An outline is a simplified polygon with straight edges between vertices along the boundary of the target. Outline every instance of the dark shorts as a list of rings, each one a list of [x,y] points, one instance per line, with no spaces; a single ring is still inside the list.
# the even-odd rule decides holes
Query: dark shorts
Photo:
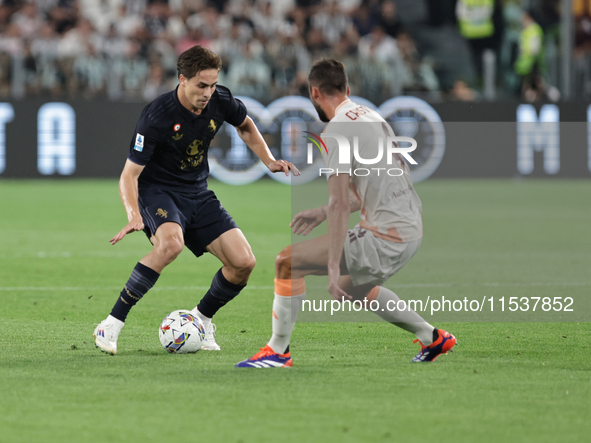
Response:
[[[185,245],[198,257],[202,255],[208,245],[228,230],[238,227],[230,215],[223,207],[215,195],[213,191],[206,189],[194,194],[180,193],[159,188],[141,187],[139,191],[139,205],[145,227],[144,231],[150,240],[160,225],[167,222],[174,222],[179,224],[183,230]]]

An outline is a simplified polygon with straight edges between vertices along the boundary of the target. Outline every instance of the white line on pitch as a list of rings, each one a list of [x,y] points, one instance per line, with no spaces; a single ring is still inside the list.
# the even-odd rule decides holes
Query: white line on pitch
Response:
[[[396,288],[421,288],[440,287],[444,288],[459,287],[528,287],[551,286],[586,286],[590,284],[589,282],[536,282],[514,283],[486,282],[488,283],[462,283],[458,284],[448,283],[421,283],[399,284],[393,284],[387,285]],[[24,286],[17,286],[13,287],[0,287],[0,291],[116,291],[121,290],[121,287],[48,287]],[[151,289],[153,291],[205,291],[209,289],[209,286],[157,286]],[[273,290],[274,286],[246,286],[245,290]],[[326,289],[326,286],[309,285],[308,289]]]
[[[0,291],[120,291],[123,287],[54,287],[37,287],[29,286],[27,287],[0,287]],[[183,286],[179,287],[171,286],[165,286],[163,287],[155,287],[151,289],[151,291],[174,290],[180,291],[199,290],[207,290],[211,288],[208,286]],[[245,289],[252,290],[273,290],[274,286],[246,286]]]

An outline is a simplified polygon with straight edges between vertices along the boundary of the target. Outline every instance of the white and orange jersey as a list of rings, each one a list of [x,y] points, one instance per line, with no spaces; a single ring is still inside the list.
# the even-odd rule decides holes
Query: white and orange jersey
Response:
[[[336,109],[336,113],[324,130],[322,137],[326,145],[326,151],[323,155],[327,168],[326,177],[339,173],[346,173],[350,175],[350,187],[361,203],[361,227],[371,231],[377,237],[400,243],[407,243],[421,238],[423,234],[422,217],[422,203],[413,186],[408,166],[400,154],[387,154],[386,143],[388,136],[393,137],[394,133],[389,124],[376,112],[367,107],[356,104],[350,100],[346,100]],[[323,135],[328,133],[343,135],[350,143],[348,162],[343,163],[344,158],[336,138]]]

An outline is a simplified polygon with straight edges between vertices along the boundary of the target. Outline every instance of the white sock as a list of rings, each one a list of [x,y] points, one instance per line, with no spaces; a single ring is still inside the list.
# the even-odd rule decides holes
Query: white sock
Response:
[[[212,322],[212,319],[208,317],[207,317],[200,312],[196,306],[191,312],[197,316],[201,320],[203,324],[208,324]]]
[[[306,297],[305,291],[303,294],[294,296],[282,296],[275,293],[273,305],[272,327],[273,333],[268,345],[277,353],[283,354],[289,345],[292,332],[294,328],[298,314],[300,310],[302,302]]]
[[[433,341],[433,331],[435,328],[423,319],[419,314],[414,311],[407,305],[405,310],[392,310],[400,299],[393,291],[383,287],[379,287],[379,291],[376,299],[379,304],[379,308],[375,313],[383,319],[399,327],[415,334],[422,344],[426,346],[430,345]]]
[[[106,320],[107,320],[107,322],[114,326],[114,328],[120,332],[122,329],[125,323],[122,321],[116,318],[111,315],[109,315]]]

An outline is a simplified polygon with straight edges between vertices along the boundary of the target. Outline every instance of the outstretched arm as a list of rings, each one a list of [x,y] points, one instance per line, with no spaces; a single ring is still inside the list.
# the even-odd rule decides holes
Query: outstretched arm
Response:
[[[284,171],[287,177],[289,174],[289,170],[291,170],[294,176],[300,175],[299,170],[290,162],[282,160],[276,160],[273,156],[266,143],[252,119],[247,116],[243,123],[236,127],[238,133],[240,137],[245,143],[260,159],[268,168],[272,172]]]
[[[121,175],[119,185],[120,196],[126,212],[128,220],[128,224],[114,237],[110,241],[113,246],[129,233],[136,231],[140,231],[144,229],[144,225],[142,217],[140,213],[138,202],[138,179],[145,166],[134,163],[128,159]]]

